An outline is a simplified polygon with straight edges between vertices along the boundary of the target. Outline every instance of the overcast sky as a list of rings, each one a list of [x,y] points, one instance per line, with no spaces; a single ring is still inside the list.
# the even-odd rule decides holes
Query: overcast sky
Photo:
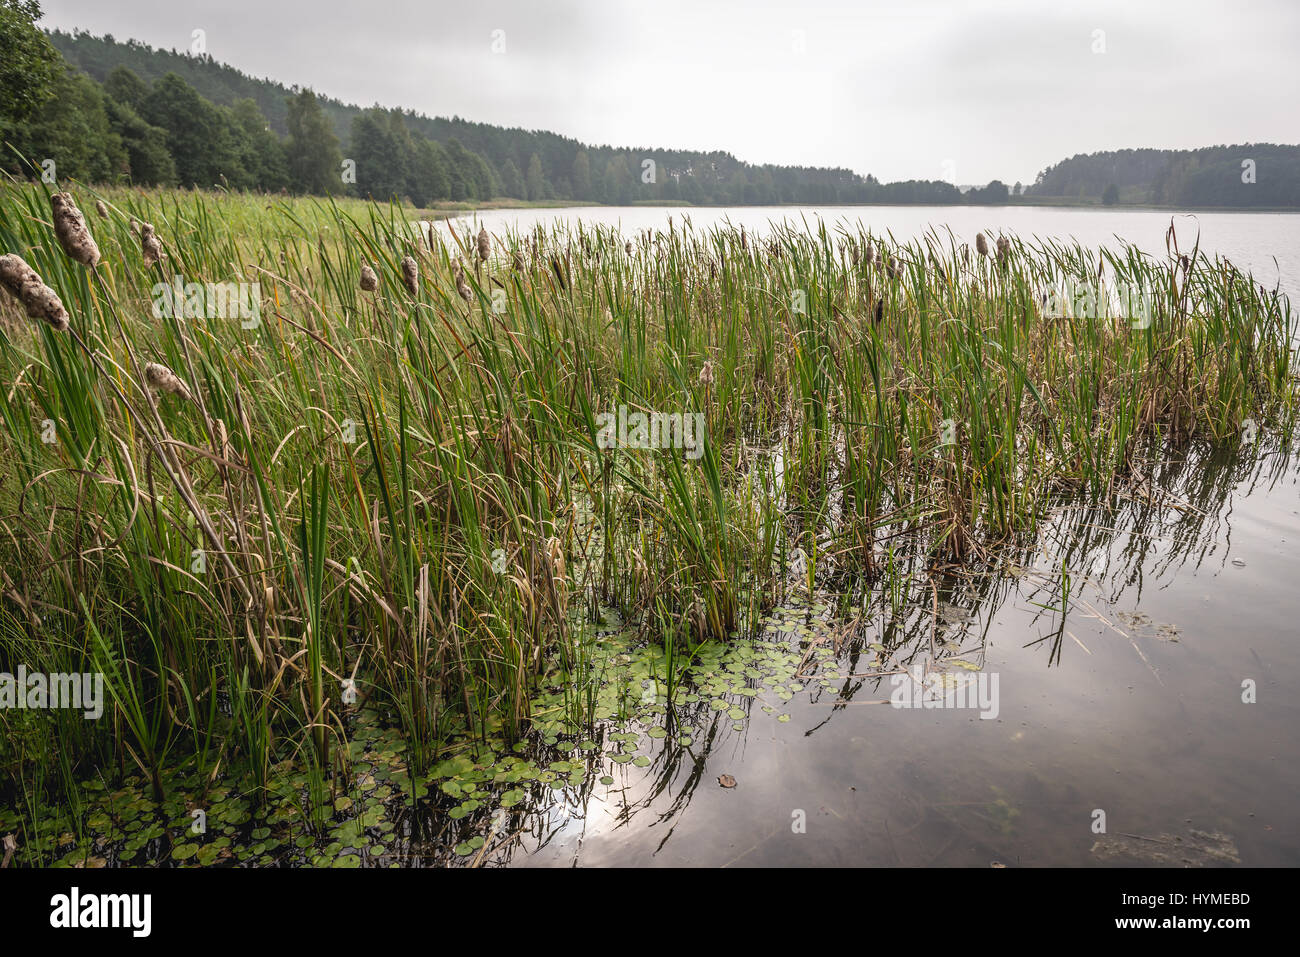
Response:
[[[960,183],[1031,181],[1042,168],[1075,153],[1140,146],[1179,148],[1247,142],[1300,142],[1300,72],[1295,59],[1300,32],[1300,4],[1295,0],[1062,2],[1055,0],[984,2],[833,0],[554,0],[187,0],[42,0],[45,28],[77,28],[187,51],[195,29],[204,30],[207,53],[248,73],[304,86],[348,102],[408,107],[423,113],[557,132],[594,144],[725,150],[746,161],[845,167],[883,179],[947,179]]]

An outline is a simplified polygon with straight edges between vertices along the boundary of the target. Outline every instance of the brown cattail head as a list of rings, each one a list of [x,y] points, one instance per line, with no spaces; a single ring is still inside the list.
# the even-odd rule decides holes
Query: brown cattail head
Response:
[[[192,401],[193,397],[187,385],[174,373],[166,366],[159,363],[149,363],[145,366],[144,375],[147,383],[153,390],[166,394],[176,395],[187,401]]]
[[[109,210],[105,203],[101,200],[96,200],[96,210],[100,218],[107,219],[109,216]]]
[[[477,238],[477,249],[480,260],[485,261],[489,258],[491,247],[491,240],[485,226],[481,228]]]
[[[875,251],[873,243],[867,242],[863,251],[863,258],[867,266],[871,266],[874,261],[875,257]]]
[[[468,303],[472,301],[473,297],[473,293],[467,282],[464,271],[459,259],[453,260],[453,272],[457,291],[461,298]]]
[[[12,254],[0,255],[0,284],[23,305],[29,317],[47,321],[56,331],[65,331],[69,326],[69,317],[58,296],[52,288],[44,284],[40,276],[19,256]]]
[[[996,242],[997,258],[999,264],[1003,264],[1006,260],[1010,253],[1010,241],[1005,237],[999,237]]]
[[[363,291],[372,292],[376,290],[378,285],[378,277],[374,270],[367,264],[363,263],[360,269],[360,287]]]
[[[418,294],[419,288],[419,274],[418,265],[416,261],[413,257],[408,255],[402,259],[400,264],[404,283],[409,292],[414,296]]]
[[[130,231],[134,234],[138,235],[140,231],[140,222],[131,216],[129,224]]]
[[[53,195],[51,199],[55,234],[64,252],[72,259],[88,267],[95,267],[101,259],[100,252],[87,227],[84,216],[75,204],[71,195],[65,191]]]
[[[976,247],[977,253],[981,256],[989,256],[989,248],[987,240],[983,233],[981,232],[976,235]]]
[[[700,372],[699,377],[701,384],[708,386],[712,385],[715,380],[715,374],[712,361],[707,359],[703,365]]]
[[[514,249],[512,256],[512,266],[515,271],[525,271],[525,261],[522,255],[518,249]]]
[[[166,257],[161,243],[158,239],[152,224],[143,223],[140,227],[141,244],[145,267],[154,265]]]

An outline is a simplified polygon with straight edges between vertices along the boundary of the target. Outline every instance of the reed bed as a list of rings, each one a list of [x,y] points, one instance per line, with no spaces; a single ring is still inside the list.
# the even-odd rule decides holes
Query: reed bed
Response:
[[[595,623],[612,611],[665,653],[667,686],[704,643],[747,633],[788,590],[895,594],[899,568],[964,566],[1033,540],[1053,502],[1139,483],[1172,443],[1238,444],[1257,429],[1288,437],[1296,426],[1295,323],[1288,300],[1170,233],[1167,258],[1022,239],[933,233],[906,243],[859,228],[777,224],[764,237],[670,220],[668,230],[633,235],[575,223],[506,236],[410,223],[400,207],[196,193],[81,189],[55,202],[43,187],[12,182],[0,188],[0,252],[21,256],[67,312],[66,329],[16,294],[0,301],[0,670],[104,673],[112,702],[100,722],[69,711],[0,711],[0,768],[24,805],[78,802],[78,782],[94,769],[138,770],[163,798],[165,768],[182,762],[263,792],[286,760],[309,770],[320,792],[349,774],[346,744],[354,712],[370,703],[401,728],[412,773],[425,770],[454,739],[526,736],[539,686],[559,687],[574,725],[598,722],[590,638]],[[604,448],[601,417],[618,411],[704,416],[704,441],[694,449]],[[256,310],[154,308],[181,276],[184,284],[256,284]]]

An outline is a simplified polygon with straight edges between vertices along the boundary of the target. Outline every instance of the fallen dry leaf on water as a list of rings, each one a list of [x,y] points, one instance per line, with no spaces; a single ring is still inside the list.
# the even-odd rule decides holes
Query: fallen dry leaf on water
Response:
[[[736,785],[736,779],[732,776],[728,774],[722,774],[718,779],[720,786],[724,788],[734,788]]]

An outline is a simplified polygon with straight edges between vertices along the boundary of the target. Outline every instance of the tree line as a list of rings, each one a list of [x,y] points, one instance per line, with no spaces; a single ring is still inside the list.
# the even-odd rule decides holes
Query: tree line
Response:
[[[1079,154],[1045,169],[1027,191],[1030,197],[1093,200],[1100,198],[1104,204],[1133,203],[1188,207],[1300,207],[1300,146],[1271,144],[1216,145],[1194,150],[1135,149]]]

